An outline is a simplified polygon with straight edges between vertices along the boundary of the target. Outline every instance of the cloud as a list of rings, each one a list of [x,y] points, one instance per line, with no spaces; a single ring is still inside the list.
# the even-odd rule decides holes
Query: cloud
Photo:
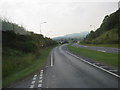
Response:
[[[1,0],[0,3],[0,16],[2,16],[6,17],[12,21],[19,24],[23,24],[28,30],[33,31],[37,33],[39,33],[40,27],[40,23],[44,21],[48,22],[46,24],[42,24],[42,32],[44,35],[52,37],[61,35],[65,35],[65,34],[81,32],[86,31],[90,31],[92,28],[88,26],[91,24],[95,25],[96,29],[101,24],[102,20],[106,14],[109,14],[117,10],[117,4],[117,0],[113,0],[116,1],[116,2],[94,2],[84,2],[80,0],[63,0],[65,1],[61,0]]]

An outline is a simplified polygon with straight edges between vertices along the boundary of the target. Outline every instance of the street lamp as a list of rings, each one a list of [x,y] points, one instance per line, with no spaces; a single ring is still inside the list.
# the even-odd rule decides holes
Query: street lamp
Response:
[[[44,22],[40,23],[40,35],[41,33],[42,29],[41,31],[41,26],[43,23],[47,23],[48,22]]]

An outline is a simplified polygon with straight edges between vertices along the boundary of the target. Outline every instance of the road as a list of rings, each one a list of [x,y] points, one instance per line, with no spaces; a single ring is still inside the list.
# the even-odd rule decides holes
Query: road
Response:
[[[117,54],[120,50],[120,49],[116,48],[105,47],[101,47],[91,46],[80,45],[76,43],[75,42],[72,46],[79,48],[84,48],[98,51],[102,52],[113,53]]]
[[[115,76],[108,73],[93,66],[86,63],[79,59],[75,57],[74,57],[67,52],[66,45],[62,45],[57,47],[52,50],[49,56],[48,61],[44,68],[43,68],[37,72],[33,74],[25,79],[9,87],[10,88],[45,88],[118,88],[118,77]]]

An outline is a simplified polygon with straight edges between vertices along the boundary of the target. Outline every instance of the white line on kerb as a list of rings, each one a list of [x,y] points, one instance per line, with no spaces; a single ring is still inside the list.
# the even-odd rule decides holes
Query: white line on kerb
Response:
[[[66,50],[67,53],[83,61],[83,62],[87,62],[85,63],[89,64],[93,66],[106,72],[119,78],[120,78],[120,76],[107,70],[103,68],[89,62],[73,54],[67,51]]]
[[[96,50],[101,52],[105,52],[107,51],[101,50]]]
[[[53,55],[51,51],[51,67],[53,67]]]

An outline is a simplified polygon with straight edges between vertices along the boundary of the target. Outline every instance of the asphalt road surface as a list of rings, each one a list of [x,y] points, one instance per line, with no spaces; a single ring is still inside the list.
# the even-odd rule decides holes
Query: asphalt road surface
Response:
[[[76,43],[75,42],[72,46],[79,48],[80,46],[80,48],[84,48],[98,51],[102,52],[113,53],[117,54],[118,53],[120,49],[118,48],[114,48],[106,47],[102,47],[90,46],[80,45]]]
[[[106,72],[88,64],[79,59],[74,57],[71,55],[67,53],[66,49],[66,45],[62,45],[57,47],[52,50],[49,56],[48,61],[45,67],[23,80],[22,80],[15,84],[9,87],[10,88],[118,88],[118,77],[117,77]]]

